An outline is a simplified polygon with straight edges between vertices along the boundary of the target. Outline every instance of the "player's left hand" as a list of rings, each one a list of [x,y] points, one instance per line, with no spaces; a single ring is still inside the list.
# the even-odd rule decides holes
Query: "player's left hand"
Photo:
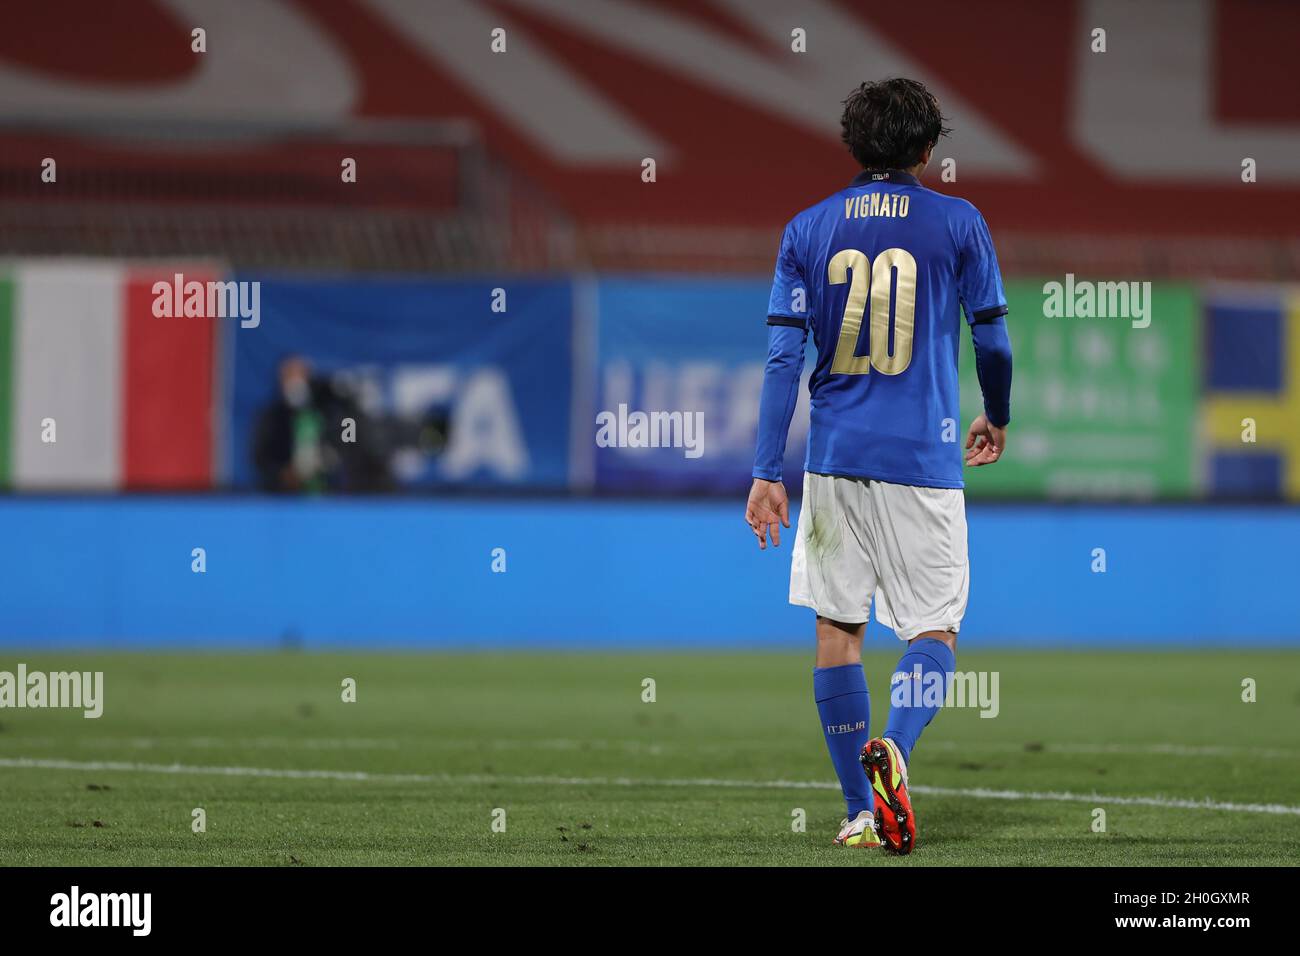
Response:
[[[779,547],[781,526],[790,528],[788,498],[782,482],[755,478],[747,501],[745,519],[757,537],[760,550],[766,550],[769,532],[774,546]]]
[[[1007,435],[1006,428],[992,425],[984,414],[980,414],[973,421],[968,431],[965,446],[965,464],[969,466],[980,466],[994,463],[999,460],[1006,448]]]

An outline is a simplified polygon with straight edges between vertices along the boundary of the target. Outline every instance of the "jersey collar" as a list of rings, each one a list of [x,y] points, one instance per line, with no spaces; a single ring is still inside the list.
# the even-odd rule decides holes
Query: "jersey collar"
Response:
[[[869,185],[881,181],[899,185],[919,185],[919,180],[906,171],[894,169],[886,170],[864,170],[854,177],[850,185],[855,186]]]

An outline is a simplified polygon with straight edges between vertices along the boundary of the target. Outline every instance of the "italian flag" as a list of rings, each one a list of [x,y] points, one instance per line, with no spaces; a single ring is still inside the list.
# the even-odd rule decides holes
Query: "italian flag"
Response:
[[[174,273],[203,282],[219,278],[219,268],[145,264],[90,261],[20,261],[0,267],[0,486],[23,490],[199,489],[212,486],[214,319],[153,316],[154,282],[171,283]]]

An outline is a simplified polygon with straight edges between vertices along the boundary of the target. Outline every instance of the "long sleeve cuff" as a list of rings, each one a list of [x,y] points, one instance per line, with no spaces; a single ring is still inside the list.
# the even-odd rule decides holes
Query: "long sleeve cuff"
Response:
[[[1000,315],[971,324],[971,329],[976,361],[976,370],[984,401],[985,413],[990,423],[998,427],[1004,427],[1010,422],[1010,403],[1012,372],[1012,352],[1005,321]]]
[[[783,325],[772,325],[769,330],[769,349],[760,401],[757,444],[753,473],[753,477],[771,481],[781,481],[788,431],[796,404],[804,357],[807,329]]]

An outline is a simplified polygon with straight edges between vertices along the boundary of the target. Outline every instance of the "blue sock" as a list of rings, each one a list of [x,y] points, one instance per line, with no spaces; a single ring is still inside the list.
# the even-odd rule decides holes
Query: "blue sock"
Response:
[[[871,811],[875,808],[866,773],[860,762],[860,752],[869,739],[870,708],[867,684],[861,663],[824,668],[814,668],[814,692],[828,750],[846,800],[848,818],[852,821],[862,810]]]
[[[891,682],[889,715],[884,736],[893,740],[902,752],[905,761],[910,759],[911,752],[923,730],[942,706],[955,670],[955,654],[942,640],[927,638],[913,642],[901,657]]]

